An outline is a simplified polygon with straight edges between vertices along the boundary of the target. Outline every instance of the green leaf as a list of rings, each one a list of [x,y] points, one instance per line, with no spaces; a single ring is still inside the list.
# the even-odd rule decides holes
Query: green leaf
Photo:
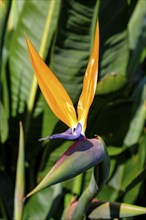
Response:
[[[130,33],[129,35],[130,47],[131,49],[135,49],[136,48],[138,39],[141,34],[143,28],[145,24],[144,25],[145,11],[145,2],[143,1],[139,1],[136,6],[131,17],[129,22],[128,27]]]
[[[146,155],[145,148],[146,139],[144,135],[141,138],[137,147],[137,150],[135,149],[129,153],[129,149],[126,150],[120,154],[112,158],[112,163],[114,163],[111,174],[110,175],[110,179],[108,183],[104,188],[98,195],[99,200],[105,200],[114,201],[114,200],[123,198],[124,202],[128,203],[132,203],[137,199],[141,185],[145,178],[145,160],[146,162],[145,155]],[[126,160],[125,162],[125,158],[127,158]]]
[[[36,91],[37,83],[35,82],[33,73],[28,54],[25,38],[24,32],[26,33],[33,43],[38,51],[40,51],[41,56],[46,57],[46,54],[52,40],[53,34],[56,27],[56,20],[58,15],[59,3],[58,1],[41,1],[38,5],[38,2],[34,0],[30,1],[25,1],[16,29],[14,32],[13,37],[11,42],[10,53],[11,86],[12,102],[12,115],[15,116],[17,112],[22,113],[26,107],[26,103],[28,103],[28,109],[32,111],[32,106],[29,105],[34,105],[33,101],[35,94],[36,96]],[[31,90],[33,86],[33,91]]]
[[[143,23],[143,13],[144,7],[140,6],[142,1],[124,0],[112,1],[81,0],[49,1],[43,0],[39,2],[35,0],[27,1],[20,1],[14,0],[17,6],[17,13],[15,22],[11,24],[10,19],[7,28],[7,32],[4,40],[3,51],[2,90],[2,94],[1,98],[6,117],[9,118],[9,136],[7,140],[0,149],[2,153],[0,159],[0,168],[14,181],[14,169],[16,162],[16,148],[18,141],[18,122],[21,117],[28,126],[23,127],[28,135],[25,140],[26,146],[26,160],[28,165],[27,170],[26,188],[28,192],[43,178],[61,155],[72,143],[58,140],[47,143],[36,141],[41,137],[47,136],[56,133],[63,132],[66,128],[52,113],[41,94],[34,79],[27,51],[25,45],[24,30],[39,52],[45,47],[43,57],[66,88],[74,102],[75,108],[81,89],[83,76],[89,59],[97,16],[99,13],[100,37],[99,87],[97,87],[97,93],[90,111],[86,133],[87,137],[92,137],[96,134],[101,135],[109,146],[108,150],[111,157],[111,161],[110,180],[98,194],[98,198],[102,198],[106,201],[121,201],[133,203],[136,199],[137,202],[145,202],[145,198],[143,198],[145,182],[144,157],[145,150],[142,151],[141,143],[137,143],[141,140],[142,131],[135,146],[128,148],[122,143],[126,134],[131,120],[132,110],[136,113],[137,107],[139,107],[142,88],[145,83],[144,76],[144,43],[145,26]],[[2,175],[0,183],[0,196],[8,214],[8,218],[11,218],[13,207],[9,207],[12,196]],[[44,206],[45,212],[41,206],[41,199],[37,204],[37,196],[29,206],[30,212],[34,202],[38,208],[38,212],[42,216],[41,208],[44,212],[44,216],[46,216],[47,210],[47,196],[44,192],[42,196],[46,202]],[[62,183],[65,190],[63,196],[66,197],[66,192],[72,195],[73,189],[73,179]],[[88,184],[90,180],[91,170],[83,174],[83,180],[80,187],[81,193]],[[59,210],[63,211],[63,204],[61,200],[60,206],[56,206],[54,198],[50,193],[48,204],[54,207],[54,210]],[[49,31],[46,28],[47,16],[51,15],[49,11],[54,12],[50,19],[51,23],[48,27]],[[49,219],[53,218],[60,219],[60,216],[51,215],[49,210]],[[50,10],[50,3],[55,4],[54,10]],[[130,78],[130,82],[127,87],[127,82],[126,75]],[[47,41],[43,41],[46,32],[48,32],[46,40]],[[33,212],[31,217],[36,216]],[[32,112],[29,115],[27,111]],[[60,4],[62,6],[59,11]]]
[[[119,165],[115,173],[114,174],[113,178],[109,181],[109,186],[116,190],[116,191],[120,191],[121,189],[122,182],[123,180],[124,167],[123,163],[122,165]]]
[[[92,202],[92,203],[89,207],[89,211],[87,212],[87,216],[92,219],[108,219],[119,218],[130,217],[134,216],[145,215],[146,213],[146,208],[144,207],[138,206],[122,203],[114,203],[110,202],[94,201],[96,202]]]
[[[1,69],[2,63],[2,59],[3,49],[5,38],[6,29],[9,15],[11,6],[11,1],[1,1],[0,4],[0,49],[1,47],[0,54],[0,71]]]
[[[130,121],[132,106],[130,101],[123,98],[118,98],[115,93],[115,95],[111,98],[106,96],[95,96],[93,104],[89,114],[89,120],[86,133],[93,134],[91,135],[97,134],[103,137],[104,141],[105,141],[106,145],[113,145],[118,146],[123,145],[123,138],[125,137]]]
[[[8,56],[8,52],[6,48],[4,46],[3,51],[2,67],[0,83],[1,83],[1,92],[0,96],[3,103],[3,108],[4,106],[6,116],[9,118],[10,112],[10,106],[9,91],[9,80],[7,78],[7,72],[6,67]]]
[[[26,204],[24,210],[23,218],[29,220],[33,218],[34,219],[46,219],[48,213],[50,208],[51,204],[53,201],[48,198],[52,198],[53,194],[53,188],[48,188],[46,189],[45,189],[40,192],[39,192],[30,198],[30,199]]]
[[[46,189],[45,189],[32,196],[28,202],[26,204],[24,208],[23,218],[28,220],[35,219],[47,219],[45,218],[49,216],[51,217],[54,211],[53,208],[54,210],[53,206],[57,206],[59,201],[60,201],[62,192],[62,188],[60,184],[57,185]]]
[[[1,216],[3,219],[7,219],[7,215],[4,204],[1,197],[0,198],[0,210]]]
[[[94,19],[97,15],[98,10],[95,11],[96,1],[88,1],[84,2],[75,0],[76,1],[65,0],[67,1],[62,1],[62,5],[60,13],[59,22],[58,33],[56,37],[56,40],[50,63],[52,69],[64,86],[68,92],[73,102],[77,102],[79,95],[81,91],[83,76],[85,72],[87,66],[91,48],[92,48],[92,41],[94,37],[95,23]]]
[[[128,34],[127,30],[128,16],[128,4],[126,0],[122,0],[116,1],[115,0],[114,5],[112,0],[111,0],[107,2],[105,1],[101,1],[99,11],[100,34],[101,44],[100,51],[101,55],[100,66],[100,76],[104,76],[111,73],[126,75],[126,71],[127,67],[129,54],[128,47]]]
[[[10,14],[9,21],[9,29],[15,29],[18,21],[19,19],[20,13],[22,9],[24,4],[24,0],[19,1],[15,0],[12,1],[12,2]]]
[[[129,146],[129,147],[137,143],[139,139],[141,134],[144,127],[145,120],[146,114],[146,108],[145,103],[143,104],[138,108],[136,113],[132,121],[131,121],[129,130],[126,136],[124,141],[125,145]]]
[[[97,86],[96,94],[98,95],[103,94],[107,94],[112,92],[116,92],[116,91],[121,89],[127,84],[127,80],[125,76],[121,74],[117,74],[113,72],[114,73],[110,73],[104,77],[100,80]]]
[[[146,84],[143,88],[142,98],[141,96],[142,101],[137,109],[137,110],[130,124],[129,130],[128,131],[124,140],[124,144],[130,147],[131,146],[137,143],[138,143],[139,139],[144,128],[144,125],[146,117]]]
[[[3,143],[7,140],[9,131],[8,124],[8,120],[6,115],[5,110],[0,100],[0,142]]]
[[[135,179],[139,176],[141,172],[143,172],[146,160],[145,156],[146,154],[146,150],[145,146],[146,140],[146,136],[144,135],[143,135],[140,140],[138,144],[137,152],[135,155],[134,152],[132,156],[125,164],[124,171],[123,176],[124,174],[123,179],[121,189],[125,190],[134,184]],[[140,179],[139,177],[138,182],[139,182],[143,180],[142,178]],[[134,168],[135,169],[131,169],[131,167],[134,167]],[[134,166],[136,164],[135,168]]]
[[[108,151],[110,156],[114,156],[119,154],[123,152],[126,148],[125,146],[108,146]]]
[[[16,179],[15,187],[14,204],[14,219],[22,220],[23,205],[24,189],[25,176],[24,178],[24,136],[23,132],[22,123],[20,123],[20,129],[19,146],[18,157],[17,162]]]
[[[142,53],[145,52],[145,46],[146,30],[145,17],[146,19],[145,8],[145,1],[138,1],[134,11],[132,15],[128,25],[129,37],[129,44],[131,51],[131,56],[129,62],[127,75],[132,81],[134,74],[135,76],[136,72],[137,68],[138,68]]]

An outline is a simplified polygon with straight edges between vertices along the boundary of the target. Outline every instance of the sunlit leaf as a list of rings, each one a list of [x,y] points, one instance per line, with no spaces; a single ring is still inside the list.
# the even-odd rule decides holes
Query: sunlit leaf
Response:
[[[134,11],[132,15],[128,25],[129,37],[129,44],[131,51],[131,55],[129,61],[128,69],[127,74],[130,79],[131,80],[132,80],[136,73],[137,68],[138,68],[143,51],[145,55],[145,47],[146,29],[146,25],[145,18],[146,20],[145,7],[145,1],[138,1]]]
[[[5,110],[0,100],[0,142],[3,143],[7,140],[8,136],[8,128],[9,130],[8,125],[8,118],[7,118]]]
[[[38,1],[32,0],[34,1],[25,1],[16,28],[12,37],[10,48],[10,61],[9,65],[11,73],[10,76],[11,83],[12,111],[12,115],[15,116],[17,112],[22,113],[25,109],[26,105],[29,101],[31,94],[32,85],[33,77],[33,71],[31,67],[26,44],[24,32],[30,37],[33,42],[35,46],[42,54],[45,59],[47,51],[50,46],[56,25],[58,14],[59,6],[59,2],[53,1],[41,1],[38,5]],[[50,21],[50,25],[45,27],[48,18]],[[46,39],[43,39],[44,35]],[[49,30],[49,36],[48,33],[48,28]],[[43,46],[43,51],[41,50]],[[52,9],[55,8],[55,10]]]
[[[113,72],[114,73],[111,73],[102,78],[99,82],[97,86],[96,94],[98,95],[103,94],[108,94],[112,92],[114,93],[115,92],[121,89],[127,84],[127,80],[125,76],[121,74],[117,74]]]
[[[146,117],[146,84],[143,89],[142,98],[141,98],[142,100],[130,124],[130,126],[128,131],[124,140],[125,145],[129,146],[129,147],[137,143],[138,143],[140,136],[144,128],[144,125]]]
[[[15,187],[14,204],[14,219],[18,219],[18,220],[22,219],[23,206],[24,188],[25,183],[24,170],[24,137],[22,123],[20,123],[20,129],[19,146],[18,157],[17,162],[16,179]]]
[[[37,219],[45,219],[50,216],[51,217],[53,210],[52,210],[55,205],[57,206],[59,201],[60,201],[62,193],[62,189],[61,185],[56,185],[56,186],[45,189],[32,196],[28,202],[27,201],[25,208],[24,206],[24,211],[23,218],[29,220],[36,218]],[[58,199],[58,203],[57,201]]]
[[[146,208],[144,207],[137,206],[128,204],[120,203],[112,203],[107,202],[95,201],[96,202],[92,202],[92,203],[89,207],[89,211],[87,212],[87,216],[92,219],[108,219],[119,218],[130,217],[140,215],[145,215],[146,213]]]

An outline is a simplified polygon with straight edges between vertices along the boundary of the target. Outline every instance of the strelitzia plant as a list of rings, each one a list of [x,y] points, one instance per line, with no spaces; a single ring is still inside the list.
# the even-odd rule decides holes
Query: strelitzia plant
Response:
[[[75,140],[74,144],[66,151],[56,163],[50,171],[44,178],[26,197],[28,197],[35,193],[44,188],[60,182],[71,178],[83,172],[92,167],[95,167],[107,158],[108,156],[105,145],[103,141],[99,136],[89,139],[85,135],[85,133],[87,122],[88,113],[94,97],[96,89],[98,72],[99,41],[99,27],[97,22],[92,52],[89,61],[85,74],[83,82],[83,87],[81,95],[78,102],[77,109],[77,115],[74,107],[72,102],[68,94],[65,89],[57,78],[47,66],[41,58],[37,52],[28,38],[26,37],[27,44],[29,53],[34,71],[37,78],[38,83],[43,94],[48,104],[56,116],[69,127],[65,132],[58,134],[54,134],[40,140],[50,140],[59,138],[69,140]],[[103,170],[107,165],[107,171],[104,179],[107,179],[108,174],[109,170],[109,163],[104,166]],[[103,179],[102,183],[105,181]]]
[[[37,53],[29,39],[26,37],[29,53],[32,63],[39,85],[46,100],[49,105],[58,118],[70,127],[65,132],[58,134],[54,134],[45,138],[40,139],[43,140],[50,140],[60,138],[68,140],[74,140],[74,144],[60,157],[53,167],[38,185],[29,193],[24,197],[26,198],[36,193],[44,188],[71,178],[85,171],[90,168],[94,167],[91,179],[88,186],[78,199],[74,196],[64,211],[61,220],[85,219],[89,218],[98,219],[110,219],[111,216],[118,217],[124,217],[145,214],[146,210],[145,208],[126,204],[103,202],[94,198],[102,187],[106,182],[108,178],[110,163],[106,147],[101,137],[95,136],[94,138],[88,139],[85,134],[88,113],[94,97],[97,83],[98,69],[99,38],[99,28],[97,23],[92,51],[83,81],[83,88],[77,107],[77,116],[72,102],[69,96],[63,86]],[[14,217],[22,218],[23,198],[23,194],[18,198],[18,191],[24,191],[24,186],[19,184],[23,177],[23,172],[18,175],[16,182],[15,205]],[[23,171],[24,157],[23,153],[23,141],[20,139],[20,150],[18,163],[17,167],[18,171]],[[21,135],[22,137],[22,128],[21,126]]]

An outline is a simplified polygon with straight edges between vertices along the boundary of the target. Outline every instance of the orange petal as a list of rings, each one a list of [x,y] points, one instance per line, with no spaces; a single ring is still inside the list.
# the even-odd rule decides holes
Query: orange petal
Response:
[[[86,72],[84,77],[83,86],[82,92],[79,100],[77,109],[78,113],[78,121],[82,124],[83,128],[83,131],[85,131],[86,127],[87,116],[88,116],[89,109],[92,103],[95,93],[97,83],[98,67],[99,46],[99,27],[98,23],[97,23],[95,35],[93,47],[92,53],[87,67]]]
[[[36,51],[28,38],[26,37],[29,53],[32,63],[33,68],[35,73],[41,90],[48,104],[56,116],[67,125],[72,128],[72,129],[76,127],[77,123],[76,115],[74,107],[72,102],[69,96],[63,86],[52,72],[47,66]]]

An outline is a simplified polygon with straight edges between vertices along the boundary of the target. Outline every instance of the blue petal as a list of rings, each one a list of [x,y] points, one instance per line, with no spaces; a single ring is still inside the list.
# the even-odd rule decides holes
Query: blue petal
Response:
[[[80,123],[79,122],[76,128],[75,128],[73,132],[72,133],[72,129],[70,128],[65,131],[65,132],[57,134],[52,134],[54,135],[43,138],[39,139],[40,141],[45,140],[61,139],[71,140],[80,139],[84,137],[81,133],[82,131],[82,127]]]

